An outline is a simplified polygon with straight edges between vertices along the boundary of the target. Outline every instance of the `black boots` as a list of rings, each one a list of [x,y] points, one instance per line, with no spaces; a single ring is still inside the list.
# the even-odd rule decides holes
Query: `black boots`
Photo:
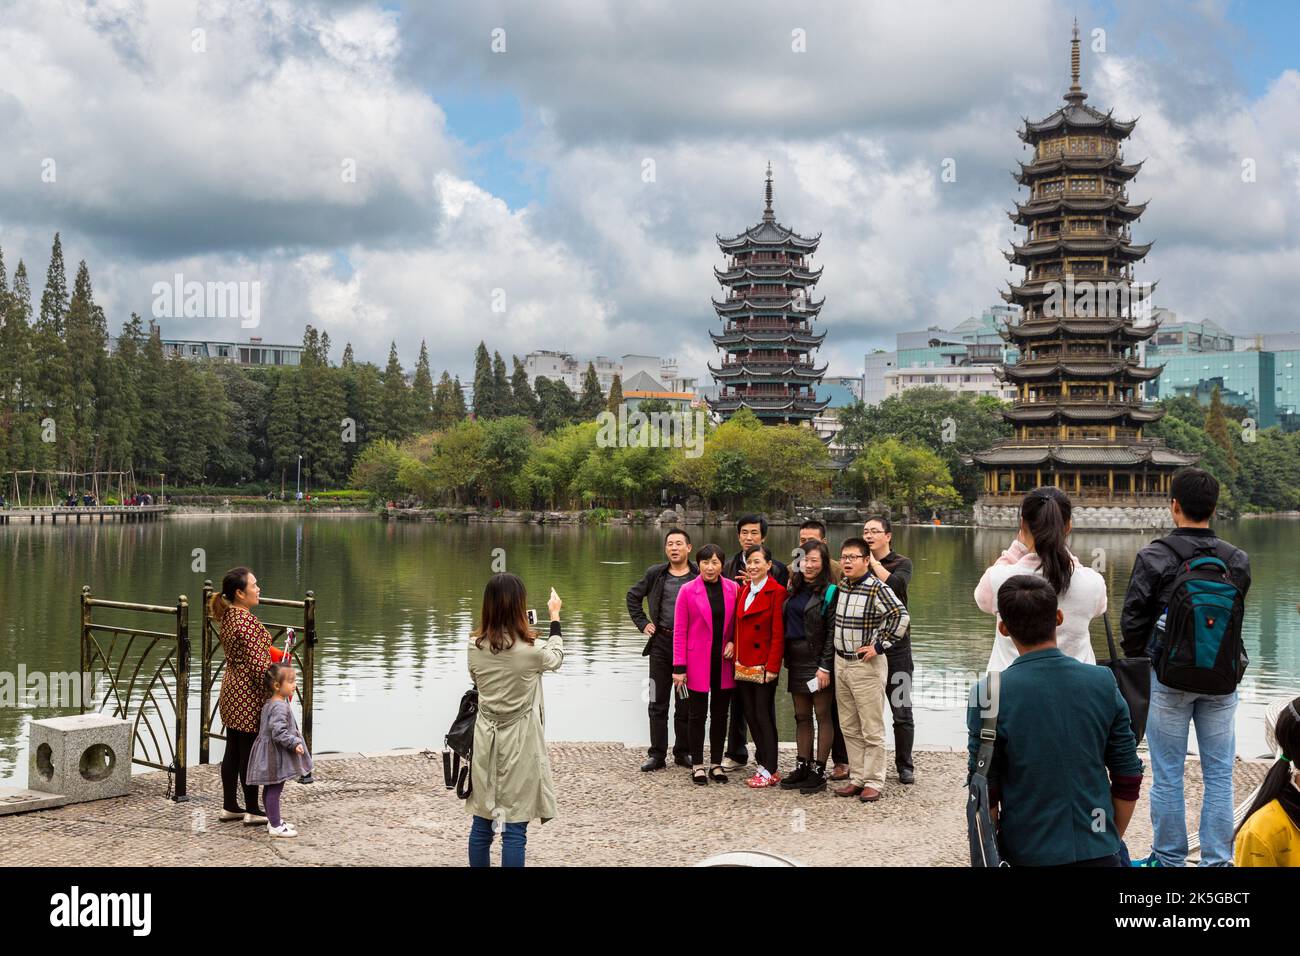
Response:
[[[795,769],[781,780],[779,784],[780,788],[788,790],[800,788],[810,775],[810,763],[805,758],[799,757],[796,761]]]
[[[827,780],[824,762],[814,761],[808,775],[800,789],[800,793],[806,795],[822,792],[827,788]]]

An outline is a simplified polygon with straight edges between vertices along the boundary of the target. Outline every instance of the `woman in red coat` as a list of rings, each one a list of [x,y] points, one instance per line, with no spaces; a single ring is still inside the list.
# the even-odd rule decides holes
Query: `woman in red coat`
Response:
[[[780,776],[777,772],[777,731],[773,720],[774,702],[784,651],[783,608],[787,590],[768,574],[772,565],[772,554],[766,546],[759,544],[745,550],[745,559],[748,581],[738,596],[735,618],[735,691],[740,697],[746,721],[754,738],[756,749],[757,772],[747,783],[752,788],[765,788],[780,783]]]

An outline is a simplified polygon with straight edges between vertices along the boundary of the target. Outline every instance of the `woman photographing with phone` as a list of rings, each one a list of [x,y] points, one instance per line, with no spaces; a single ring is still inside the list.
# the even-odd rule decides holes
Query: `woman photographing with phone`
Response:
[[[467,649],[468,670],[480,696],[475,724],[471,775],[472,790],[465,804],[473,819],[468,844],[470,867],[490,866],[490,848],[496,827],[502,830],[502,866],[524,867],[528,822],[537,817],[544,823],[555,816],[556,804],[544,733],[544,706],[540,675],[560,669],[563,659],[560,619],[561,599],[552,587],[547,605],[550,621],[550,638],[541,640],[528,623],[527,592],[521,579],[510,573],[493,574],[485,589],[480,620]]]

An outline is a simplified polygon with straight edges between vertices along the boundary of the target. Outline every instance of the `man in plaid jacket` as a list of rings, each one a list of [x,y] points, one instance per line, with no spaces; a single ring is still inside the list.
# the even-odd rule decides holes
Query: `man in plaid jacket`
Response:
[[[868,803],[879,800],[884,783],[886,761],[884,712],[888,667],[885,653],[908,634],[909,616],[905,606],[888,586],[869,573],[867,542],[861,538],[849,538],[841,545],[842,576],[834,613],[833,636],[836,696],[841,726],[848,752],[850,775],[848,783],[835,791],[836,795]]]

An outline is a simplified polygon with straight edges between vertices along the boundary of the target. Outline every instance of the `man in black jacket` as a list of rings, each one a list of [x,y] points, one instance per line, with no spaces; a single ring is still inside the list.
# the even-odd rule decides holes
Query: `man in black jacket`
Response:
[[[677,595],[681,586],[699,575],[698,567],[689,560],[691,545],[689,534],[675,526],[666,533],[664,547],[668,562],[651,566],[640,581],[628,590],[626,599],[629,615],[638,629],[649,637],[642,652],[649,660],[649,702],[650,743],[647,759],[639,769],[649,771],[665,768],[668,745],[668,713],[670,700],[673,696],[673,619]],[[675,700],[673,707],[674,736],[673,753],[676,766],[690,767],[688,720],[689,708],[682,700]],[[643,608],[643,603],[648,601],[649,617]]]
[[[1184,867],[1188,850],[1183,786],[1189,727],[1195,723],[1204,789],[1200,827],[1201,865],[1233,865],[1233,771],[1237,693],[1212,695],[1169,688],[1152,671],[1151,699],[1146,731],[1152,770],[1150,801],[1153,834],[1151,855],[1141,865]],[[1174,581],[1184,563],[1198,552],[1215,555],[1226,564],[1230,579],[1244,598],[1251,584],[1248,553],[1218,538],[1208,526],[1218,501],[1219,485],[1214,477],[1200,468],[1182,468],[1172,476],[1170,508],[1176,528],[1173,533],[1144,547],[1136,556],[1121,616],[1122,647],[1126,657],[1152,656],[1152,639],[1172,594]]]
[[[914,670],[909,624],[907,634],[886,652],[888,669],[887,700],[891,710],[895,747],[896,770],[901,784],[915,783],[913,756],[915,730],[912,705],[912,685]],[[868,562],[870,573],[887,585],[906,609],[908,603],[908,587],[914,569],[910,559],[892,550],[892,527],[889,519],[882,515],[872,515],[864,522],[863,535],[869,547]]]
[[[743,594],[748,582],[745,566],[745,549],[765,542],[768,526],[764,517],[748,513],[737,520],[737,530],[739,550],[725,566],[723,574],[740,583]],[[722,767],[725,773],[739,770],[748,764],[747,726],[739,693],[733,693],[729,717],[728,744]],[[789,574],[787,566],[774,558],[769,573],[782,587],[788,586]],[[775,693],[770,698],[772,706],[772,724],[776,726],[775,709]]]

